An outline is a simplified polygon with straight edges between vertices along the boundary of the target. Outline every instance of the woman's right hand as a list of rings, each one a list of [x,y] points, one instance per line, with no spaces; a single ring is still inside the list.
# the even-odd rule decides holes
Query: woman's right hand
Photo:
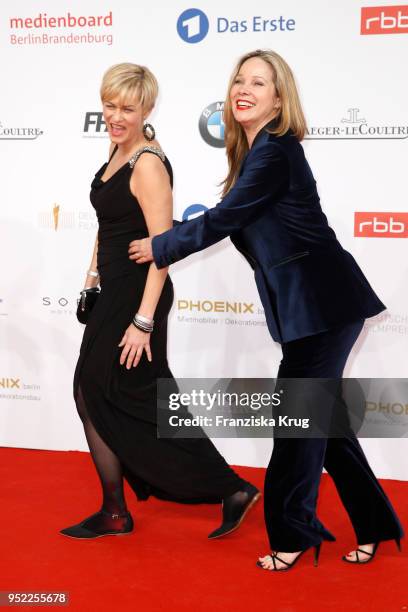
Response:
[[[120,364],[124,365],[126,361],[126,368],[129,369],[137,366],[145,350],[148,361],[152,362],[152,357],[150,345],[150,333],[145,332],[135,327],[132,323],[126,330],[119,345],[120,348],[123,347],[120,358]]]

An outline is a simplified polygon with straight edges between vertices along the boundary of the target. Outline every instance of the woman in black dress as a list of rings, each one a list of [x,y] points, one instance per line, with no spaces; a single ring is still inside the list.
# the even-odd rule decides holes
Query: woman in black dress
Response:
[[[123,489],[124,476],[141,501],[153,495],[161,499],[187,503],[223,503],[223,520],[221,526],[210,534],[210,538],[219,537],[236,529],[249,509],[260,496],[258,489],[238,476],[228,465],[208,438],[190,439],[157,439],[156,382],[158,378],[173,378],[166,359],[167,319],[173,300],[173,286],[166,270],[158,270],[154,263],[136,267],[128,258],[128,244],[132,239],[162,232],[172,227],[172,172],[170,164],[154,137],[153,127],[143,123],[153,107],[158,91],[156,79],[147,68],[131,64],[117,64],[104,74],[101,89],[104,117],[112,144],[109,159],[95,175],[90,196],[98,218],[99,228],[90,269],[87,274],[85,289],[94,287],[100,278],[101,292],[86,326],[74,378],[74,396],[94,463],[102,484],[103,500],[101,510],[77,524],[60,531],[63,535],[83,539],[131,533],[134,521],[127,509]]]

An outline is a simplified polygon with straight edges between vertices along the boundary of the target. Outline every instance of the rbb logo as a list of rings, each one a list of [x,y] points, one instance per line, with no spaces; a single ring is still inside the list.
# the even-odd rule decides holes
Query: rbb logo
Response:
[[[84,127],[84,134],[89,137],[94,136],[105,136],[107,133],[107,128],[103,116],[103,112],[86,112],[85,116]]]
[[[177,31],[180,37],[187,43],[197,43],[204,39],[208,32],[209,28],[209,22],[205,13],[198,9],[192,8],[184,11],[179,17],[177,23]]]
[[[408,5],[403,6],[387,6],[365,7],[361,8],[361,34],[364,35],[408,33]]]
[[[391,238],[408,238],[408,213],[402,212],[403,213],[377,212],[355,212],[354,236],[358,237]]]

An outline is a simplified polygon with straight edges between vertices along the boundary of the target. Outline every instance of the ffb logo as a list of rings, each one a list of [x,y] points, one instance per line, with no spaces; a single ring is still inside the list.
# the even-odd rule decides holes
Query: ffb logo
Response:
[[[354,236],[359,237],[390,238],[408,238],[408,213],[404,212],[355,212],[354,231]]]
[[[86,137],[106,137],[108,134],[106,125],[103,116],[102,112],[94,111],[96,112],[86,112],[85,117],[83,131],[83,135]]]

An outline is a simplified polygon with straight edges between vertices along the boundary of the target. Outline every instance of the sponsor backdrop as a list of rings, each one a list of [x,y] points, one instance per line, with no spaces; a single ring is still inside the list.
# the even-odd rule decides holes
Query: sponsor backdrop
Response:
[[[346,376],[387,378],[407,376],[408,301],[407,296],[407,242],[408,228],[406,166],[408,148],[407,81],[404,75],[408,25],[408,5],[367,6],[352,0],[338,2],[289,0],[272,3],[262,0],[253,3],[203,0],[193,4],[153,0],[142,5],[121,0],[50,1],[17,0],[0,5],[1,64],[3,92],[0,114],[0,151],[2,172],[0,322],[0,443],[7,446],[55,449],[87,449],[72,397],[72,376],[83,331],[75,316],[77,300],[90,259],[97,225],[88,197],[91,178],[107,157],[109,145],[101,115],[98,91],[103,71],[116,62],[129,61],[148,65],[158,78],[161,96],[150,119],[175,171],[175,218],[192,218],[215,204],[226,169],[222,109],[228,78],[238,56],[252,49],[269,47],[284,55],[296,74],[310,130],[304,146],[316,178],[324,210],[344,247],[353,253],[389,311],[368,322],[348,363]],[[177,298],[170,317],[169,356],[174,374],[180,377],[274,377],[281,352],[269,337],[251,269],[227,239],[206,252],[191,257],[171,268]],[[406,439],[361,440],[375,470],[381,476],[408,479]],[[231,463],[265,466],[272,448],[270,439],[216,439],[216,444]],[[380,417],[408,411],[407,396],[399,397],[397,385],[384,402],[380,391],[371,401]]]

